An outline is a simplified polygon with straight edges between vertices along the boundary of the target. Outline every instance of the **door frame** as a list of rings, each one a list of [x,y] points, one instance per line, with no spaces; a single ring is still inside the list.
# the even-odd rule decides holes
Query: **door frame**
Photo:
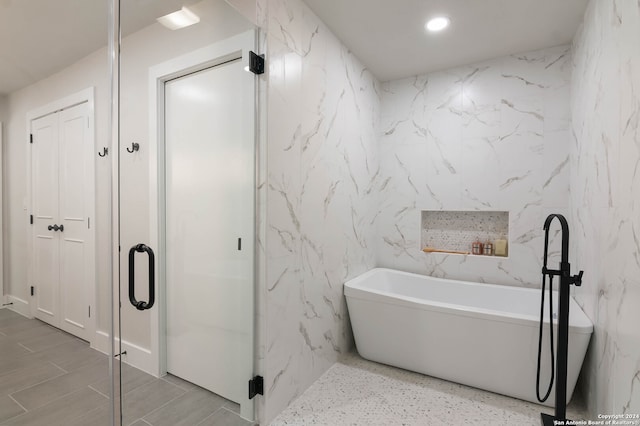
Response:
[[[250,30],[151,67],[149,71],[149,183],[149,206],[150,244],[156,251],[157,260],[155,264],[156,287],[155,291],[159,302],[157,308],[150,311],[150,343],[151,359],[149,359],[152,371],[159,377],[167,373],[166,350],[166,305],[164,297],[166,293],[166,278],[165,269],[159,265],[166,265],[165,228],[165,183],[164,166],[165,162],[164,117],[165,82],[239,58],[245,66],[249,66],[249,52],[256,49],[257,30]],[[253,323],[252,356],[255,369],[256,351],[255,303],[256,293],[256,258],[255,251],[257,234],[255,224],[256,211],[255,195],[258,187],[253,186],[254,196],[252,202],[254,222],[252,252],[254,300],[250,301],[254,319]],[[256,164],[257,145],[256,134],[255,101],[247,107],[246,115],[254,118],[245,127],[245,137],[251,138],[254,148],[254,164]],[[254,400],[250,400],[248,404],[241,404],[241,415],[249,420],[254,420]],[[238,96],[250,95],[255,99],[256,87],[256,77],[251,73],[251,78],[245,93]]]
[[[25,219],[28,239],[27,244],[28,263],[27,270],[27,291],[33,283],[34,271],[34,254],[33,249],[34,227],[30,224],[29,217],[33,210],[32,156],[31,144],[29,142],[32,121],[51,114],[87,102],[88,120],[88,133],[91,157],[89,179],[85,186],[85,195],[88,202],[88,217],[92,219],[94,223],[89,229],[87,243],[89,251],[87,258],[89,259],[90,281],[88,285],[88,290],[91,315],[87,320],[87,327],[90,344],[92,348],[97,340],[96,331],[97,306],[96,293],[96,225],[95,214],[96,210],[95,181],[95,175],[96,171],[94,154],[95,150],[95,87],[90,87],[27,112],[26,117],[26,155],[27,191]],[[29,313],[31,318],[35,317],[36,304],[29,295]]]

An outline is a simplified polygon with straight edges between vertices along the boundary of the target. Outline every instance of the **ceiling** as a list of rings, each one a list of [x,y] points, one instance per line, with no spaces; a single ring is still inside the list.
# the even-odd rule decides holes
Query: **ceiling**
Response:
[[[34,83],[65,68],[69,65],[107,45],[108,9],[108,0],[0,0],[0,95],[9,93]],[[122,17],[123,35],[127,35],[155,22],[156,18],[179,9],[184,4],[193,4],[194,0],[130,0],[123,2]]]
[[[382,81],[400,78],[486,59],[570,42],[582,19],[588,0],[304,0],[371,71]],[[108,14],[108,0],[0,0],[0,95],[10,93],[55,73],[106,45]],[[123,36],[153,23],[157,17],[179,9],[183,4],[192,5],[199,0],[126,0],[121,12],[123,21]],[[443,33],[428,35],[423,28],[425,19],[442,12],[452,19],[451,27]]]
[[[588,0],[303,0],[379,80],[386,81],[448,68],[506,55],[569,43],[582,21]],[[451,26],[441,33],[429,34],[424,30],[424,24],[430,17],[442,14],[451,18]]]

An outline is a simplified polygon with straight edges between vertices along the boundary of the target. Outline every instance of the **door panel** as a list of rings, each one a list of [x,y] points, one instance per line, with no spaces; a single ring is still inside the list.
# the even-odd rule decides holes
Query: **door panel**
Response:
[[[59,262],[59,245],[57,239],[53,236],[41,233],[36,233],[34,244],[34,264],[35,270],[34,283],[37,290],[35,293],[36,303],[36,309],[35,316],[40,319],[53,325],[57,325],[59,321],[59,311],[58,307],[59,303],[59,281],[56,274],[57,266]]]
[[[59,279],[57,268],[59,261],[59,243],[54,231],[47,229],[57,221],[59,208],[58,199],[58,142],[59,134],[58,119],[55,113],[33,121],[32,126],[33,143],[32,148],[32,170],[34,233],[34,239],[33,243],[34,255],[33,259],[36,312],[36,317],[53,325],[57,325],[59,321]]]
[[[243,140],[243,98],[236,95],[242,92],[243,63],[238,60],[168,82],[165,87],[166,207],[167,371],[234,401],[241,402],[246,398],[246,380],[251,374],[237,358],[251,351],[250,330],[245,327],[247,317],[253,316],[244,308],[252,296],[253,271],[251,245],[253,218],[253,147]]]
[[[86,283],[84,279],[84,268],[78,266],[83,264],[76,262],[85,258],[85,246],[84,241],[71,239],[65,237],[61,243],[61,254],[60,273],[61,291],[60,295],[61,299],[61,319],[60,328],[86,340],[90,337],[86,335],[86,321],[88,314],[87,292]]]
[[[61,319],[60,328],[85,340],[89,339],[87,327],[91,274],[93,274],[93,263],[89,256],[91,251],[87,250],[88,224],[88,210],[86,186],[91,180],[88,174],[91,168],[88,160],[93,149],[88,136],[88,107],[86,102],[64,110],[59,113],[60,129],[60,145],[59,149],[60,163],[60,223],[64,225],[64,231],[60,233],[61,242],[60,277]]]
[[[86,214],[85,187],[83,183],[87,180],[86,172],[88,165],[85,160],[87,158],[86,151],[90,149],[88,134],[88,119],[87,104],[84,103],[59,112],[60,130],[60,202],[61,216],[63,220],[75,220],[86,221]]]
[[[92,149],[88,123],[88,103],[80,104],[32,121],[33,142],[32,149],[32,186],[34,218],[34,279],[36,302],[36,317],[86,340],[90,339],[87,328],[89,301],[92,288],[93,268],[92,250],[87,249],[89,205],[87,201],[87,187],[93,183],[91,176]],[[50,229],[51,225],[62,227]]]

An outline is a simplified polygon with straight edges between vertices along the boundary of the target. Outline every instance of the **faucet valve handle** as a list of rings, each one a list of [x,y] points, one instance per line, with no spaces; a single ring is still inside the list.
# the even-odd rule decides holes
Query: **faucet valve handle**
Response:
[[[582,278],[584,271],[580,271],[578,275],[573,275],[575,276],[571,277],[570,283],[571,283],[577,286],[581,286],[582,282]]]

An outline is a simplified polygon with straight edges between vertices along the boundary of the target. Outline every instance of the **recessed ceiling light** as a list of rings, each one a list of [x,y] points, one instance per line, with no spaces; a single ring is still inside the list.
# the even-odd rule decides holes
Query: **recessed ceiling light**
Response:
[[[431,32],[436,32],[441,31],[448,27],[451,21],[448,17],[439,16],[431,19],[424,25],[426,29]]]
[[[201,20],[197,15],[186,7],[182,7],[182,9],[164,16],[157,18],[157,21],[164,26],[172,30],[177,30],[197,23]]]

